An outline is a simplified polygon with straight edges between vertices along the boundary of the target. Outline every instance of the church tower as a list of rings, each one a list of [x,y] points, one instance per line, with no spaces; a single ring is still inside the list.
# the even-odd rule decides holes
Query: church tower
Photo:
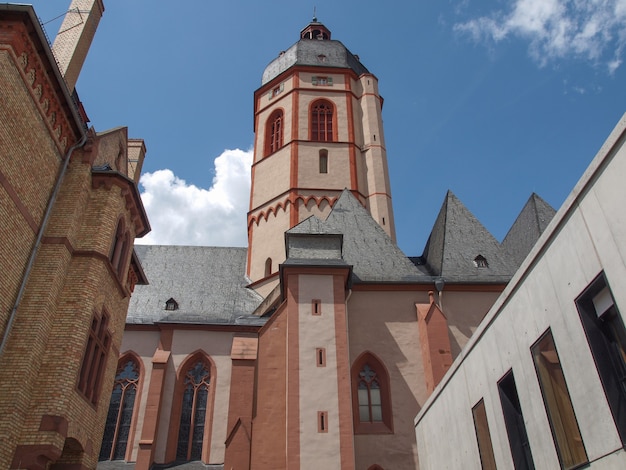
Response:
[[[341,42],[331,39],[331,31],[314,18],[300,33],[300,40],[273,60],[264,70],[261,87],[254,94],[254,120],[255,140],[248,228],[249,255],[247,273],[260,292],[264,293],[263,285],[274,285],[279,265],[285,260],[284,232],[313,214],[324,220],[344,188],[348,189],[369,212],[379,225],[395,240],[395,230],[381,113],[383,100],[379,94],[377,78]]]

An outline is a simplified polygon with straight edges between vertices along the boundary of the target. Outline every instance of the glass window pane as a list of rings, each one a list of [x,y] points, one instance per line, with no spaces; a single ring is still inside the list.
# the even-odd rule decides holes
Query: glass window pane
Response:
[[[587,457],[578,426],[575,415],[551,332],[549,330],[532,348],[532,352],[546,409],[560,460],[563,467],[567,469],[576,467],[587,462]]]
[[[382,407],[379,405],[373,405],[371,406],[372,414],[372,421],[374,422],[378,422],[382,421]]]
[[[371,404],[374,405],[381,405],[381,400],[380,389],[372,389],[370,390]]]
[[[370,421],[369,410],[369,406],[365,405],[360,405],[359,408],[359,417],[360,421],[365,422],[366,422]]]

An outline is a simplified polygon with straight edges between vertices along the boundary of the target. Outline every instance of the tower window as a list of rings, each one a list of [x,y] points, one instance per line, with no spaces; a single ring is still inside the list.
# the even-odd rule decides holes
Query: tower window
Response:
[[[312,79],[312,85],[315,86],[331,86],[333,85],[333,81],[332,77],[326,76],[313,76]]]
[[[328,173],[328,151],[325,149],[321,149],[319,152],[319,173]]]
[[[282,110],[275,110],[270,116],[266,125],[265,148],[265,156],[269,155],[280,149],[283,145],[283,114]]]
[[[319,100],[314,102],[311,108],[311,120],[310,118],[311,138],[312,141],[333,141],[333,120],[334,116],[333,105],[329,102],[325,100]]]
[[[264,276],[267,277],[271,275],[272,273],[272,259],[268,257],[266,260],[265,265]]]

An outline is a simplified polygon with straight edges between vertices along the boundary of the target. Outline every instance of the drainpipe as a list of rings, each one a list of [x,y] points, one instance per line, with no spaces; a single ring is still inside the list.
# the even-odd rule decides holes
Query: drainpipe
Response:
[[[38,252],[44,233],[63,181],[66,172],[68,167],[71,155],[75,149],[84,145],[87,139],[87,134],[83,133],[80,141],[72,146],[66,154],[64,162],[57,178],[53,192],[46,208],[45,214],[27,265],[17,296],[15,303],[11,311],[3,337],[0,346],[0,357],[3,355],[5,347],[8,341],[16,315],[18,309],[25,291],[26,286]]]

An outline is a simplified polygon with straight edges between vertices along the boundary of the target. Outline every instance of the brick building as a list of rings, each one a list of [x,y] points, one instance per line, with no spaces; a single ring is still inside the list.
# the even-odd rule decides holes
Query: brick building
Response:
[[[79,1],[75,6],[90,13],[86,26],[72,29],[72,38],[58,37],[63,40],[56,45],[58,64],[31,6],[0,5],[0,254],[2,273],[0,281],[0,468],[95,468],[130,295],[136,283],[146,281],[132,249],[134,239],[149,232],[149,224],[136,187],[145,150],[143,141],[129,139],[125,128],[99,133],[86,127],[87,119],[73,87],[104,7],[100,1]]]

